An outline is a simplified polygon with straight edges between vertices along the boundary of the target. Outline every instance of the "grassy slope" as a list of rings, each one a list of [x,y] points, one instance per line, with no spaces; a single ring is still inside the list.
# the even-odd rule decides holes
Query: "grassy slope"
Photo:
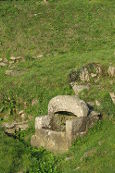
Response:
[[[5,70],[8,68],[0,68],[0,94],[8,96],[13,94],[17,102],[17,109],[23,109],[23,102],[26,101],[28,106],[25,111],[33,116],[31,127],[31,129],[27,132],[23,134],[30,137],[33,130],[34,117],[40,114],[46,114],[48,101],[54,96],[58,94],[73,94],[71,89],[68,85],[67,80],[67,75],[72,68],[78,68],[89,62],[99,62],[104,65],[106,70],[110,62],[111,63],[115,64],[115,57],[114,53],[115,41],[115,10],[114,0],[109,1],[105,0],[101,1],[97,0],[87,1],[70,0],[66,1],[52,2],[47,5],[40,4],[39,1],[18,1],[9,2],[11,1],[0,2],[0,52],[0,56],[9,58],[12,55],[22,56],[26,57],[26,62],[18,64],[15,68],[24,71],[24,74],[19,77],[9,77],[5,75]],[[114,121],[106,118],[105,119],[102,124],[97,126],[89,132],[88,136],[78,140],[72,147],[68,153],[58,158],[61,168],[60,172],[94,172],[99,173],[104,172],[114,172],[113,156],[114,144],[114,129],[113,127]],[[23,167],[25,171],[31,168],[31,163],[37,167],[39,158],[36,162],[36,158],[31,153],[31,149],[23,143],[7,137],[3,135],[1,130],[0,153],[0,166],[1,173],[7,173],[20,170]],[[82,93],[80,97],[88,101],[99,99],[103,105],[98,109],[106,115],[113,116],[115,112],[115,108],[109,96],[108,91],[115,91],[115,80],[113,80],[113,86],[110,85],[110,79],[105,76],[101,80],[98,85],[93,85],[89,93]],[[46,151],[45,155],[46,159],[45,165],[46,169],[45,172],[48,172],[48,168],[47,161],[51,167],[54,163],[51,153],[50,155],[51,163],[47,157],[48,153]],[[84,154],[84,153],[92,149],[96,150],[93,154],[79,161]],[[33,98],[38,98],[38,104],[32,107],[31,102]],[[44,57],[38,60],[31,59],[37,56],[42,53]],[[21,97],[22,102],[18,104],[18,102]],[[66,160],[66,156],[71,159]],[[35,168],[33,168],[35,173]]]
[[[66,1],[64,0],[56,2],[56,0],[48,5],[40,5],[39,1],[33,0],[26,1],[22,1],[12,2],[5,1],[0,3],[0,27],[0,45],[0,56],[2,57],[7,55],[8,57],[11,55],[23,55],[36,56],[40,54],[52,54],[63,53],[73,51],[81,52],[102,49],[114,48],[115,31],[114,0],[90,0],[92,1],[86,0],[87,1],[79,0],[71,0]]]

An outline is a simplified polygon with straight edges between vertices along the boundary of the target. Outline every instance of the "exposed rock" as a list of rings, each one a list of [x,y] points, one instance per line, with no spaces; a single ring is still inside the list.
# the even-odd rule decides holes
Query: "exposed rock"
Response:
[[[108,73],[110,77],[115,77],[115,67],[113,66],[109,66],[108,71]]]
[[[87,128],[92,128],[96,122],[102,118],[102,115],[99,113],[95,111],[94,111],[90,112],[90,113],[87,120]]]
[[[16,59],[17,58],[13,56],[9,58],[11,59],[9,60],[11,60],[15,61]]]
[[[72,142],[75,138],[76,140],[77,135],[78,137],[80,133],[81,135],[81,133],[86,131],[87,119],[87,117],[78,117],[76,118],[71,120],[67,120],[66,123],[66,134],[70,140],[71,138]]]
[[[83,100],[80,100],[77,96],[73,96],[65,95],[67,96],[63,95],[65,96],[57,96],[50,100],[49,104],[48,105],[48,113],[49,115],[52,114],[59,112],[69,112],[77,116],[78,117],[80,117],[87,116],[88,112],[88,108],[86,104]]]
[[[20,115],[22,116],[21,117],[22,121],[26,120],[26,117],[24,113]]]
[[[113,92],[111,92],[109,93],[112,100],[115,105],[115,93]]]
[[[9,135],[10,136],[14,136],[16,132],[21,131],[19,130],[23,131],[21,130],[26,130],[28,127],[28,122],[26,121],[22,121],[24,122],[14,122],[10,124],[11,123],[4,123],[3,125],[5,133]]]
[[[41,54],[38,55],[31,58],[38,60],[44,56]],[[38,15],[37,13],[36,15]],[[34,15],[35,17],[35,14]]]
[[[12,56],[11,58],[10,56],[10,60],[14,61],[18,61],[22,59],[23,59],[23,58],[19,56],[20,57],[16,57]]]
[[[37,117],[35,119],[35,129],[48,128],[50,128],[51,117],[46,115],[47,116],[43,116]]]
[[[88,102],[87,103],[88,107],[92,107],[92,109],[95,105],[96,104],[92,101]]]
[[[7,64],[3,62],[0,62],[0,67],[5,67]]]
[[[87,68],[83,68],[80,73],[80,77],[79,75],[80,79],[80,80],[84,82],[85,81],[89,82],[90,80],[90,78],[89,73]]]
[[[4,61],[2,60],[4,59],[0,58],[0,62]]]
[[[20,115],[24,114],[24,110],[20,110],[22,111],[19,111],[19,115]]]
[[[97,99],[95,102],[96,106],[99,106],[97,107],[101,106],[101,104]]]
[[[48,0],[43,0],[46,5],[48,2]]]
[[[100,64],[95,63],[91,63],[89,64],[88,64],[77,70],[72,71],[69,75],[69,81],[72,82],[80,81],[84,82],[88,82],[92,80],[95,82],[96,79],[100,78],[100,77],[102,73],[102,68]]]
[[[5,74],[9,76],[14,76],[12,77],[23,75],[24,73],[24,71],[20,71],[11,69],[10,70],[6,70]]]
[[[13,66],[12,65],[19,62],[20,61],[24,61],[24,58],[20,56],[16,57],[12,56],[11,58],[10,56],[9,66]]]
[[[25,115],[24,110],[22,110],[18,113],[19,115],[23,122],[26,118]]]
[[[89,86],[87,85],[78,85],[75,83],[71,83],[72,88],[74,91],[76,96],[77,95],[82,91],[85,90],[89,90]]]
[[[3,62],[8,64],[8,60],[5,58],[4,57]]]
[[[40,58],[44,56],[43,55],[41,54],[36,57]]]
[[[13,65],[15,62],[13,61],[9,61],[9,67]]]
[[[8,75],[12,75],[13,70],[6,70],[5,74]]]

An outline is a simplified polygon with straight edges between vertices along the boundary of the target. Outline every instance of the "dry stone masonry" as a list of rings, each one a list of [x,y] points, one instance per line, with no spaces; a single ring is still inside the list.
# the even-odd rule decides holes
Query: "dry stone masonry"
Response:
[[[91,110],[91,113],[87,105],[84,101],[80,99],[76,96],[65,95],[61,96],[57,96],[50,100],[49,104],[48,105],[48,115],[37,117],[36,116],[35,123],[35,134],[32,136],[31,141],[31,145],[35,147],[39,147],[41,146],[45,147],[45,148],[55,152],[64,152],[68,150],[74,140],[79,136],[83,135],[87,132],[88,128],[92,127],[94,123],[98,120],[99,120],[100,114]]]

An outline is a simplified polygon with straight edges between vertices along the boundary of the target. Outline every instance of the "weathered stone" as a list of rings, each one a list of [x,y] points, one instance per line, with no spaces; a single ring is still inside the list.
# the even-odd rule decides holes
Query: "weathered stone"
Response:
[[[72,142],[80,135],[81,135],[81,133],[86,131],[86,125],[87,117],[76,117],[75,119],[69,120],[66,121],[66,128],[64,132],[60,131],[52,130],[51,126],[52,124],[52,120],[53,116],[45,116],[43,117],[37,117],[35,120],[35,135],[32,136],[31,141],[31,145],[34,146],[38,147],[42,146],[52,151],[59,152],[64,152],[68,150],[69,146],[71,146]]]
[[[11,60],[15,61],[16,59],[17,58],[13,56],[9,58],[11,59],[9,60]]]
[[[9,58],[11,59],[9,60],[16,61],[23,59],[23,58],[19,56],[20,57],[16,57],[13,56]]]
[[[24,114],[24,110],[20,110],[22,111],[19,111],[19,115],[20,115]]]
[[[96,79],[100,78],[100,77],[102,73],[102,68],[100,64],[95,63],[91,63],[89,64],[88,64],[77,70],[72,71],[69,75],[69,82],[75,82],[77,81],[88,82],[92,80],[93,80],[95,83]]]
[[[31,141],[31,145],[37,147],[41,147],[39,146],[45,147],[45,148],[55,152],[62,152],[60,153],[67,151],[70,146],[71,146],[72,142],[80,136],[84,136],[87,132],[88,128],[94,127],[93,126],[96,121],[100,119],[100,114],[94,111],[90,112],[87,106],[84,101],[80,100],[77,96],[57,96],[50,100],[49,104],[48,105],[48,115],[35,118],[35,135],[32,136]]]
[[[50,100],[49,104],[48,105],[48,113],[49,115],[52,114],[59,112],[69,112],[77,116],[77,117],[81,117],[85,116],[83,117],[87,116],[88,112],[88,108],[86,104],[83,100],[81,100],[76,96],[71,96],[67,95],[65,96],[57,96]]]
[[[108,71],[108,73],[110,77],[115,77],[115,67],[113,66],[109,66]]]
[[[14,122],[10,124],[11,123],[4,123],[3,125],[5,133],[9,135],[14,136],[16,132],[20,131],[21,130],[26,130],[28,127],[28,122],[26,121],[22,121],[24,122]]]
[[[101,106],[101,104],[97,99],[95,102],[96,106],[99,106],[97,107]]]
[[[81,91],[85,90],[89,90],[89,86],[87,85],[78,85],[75,83],[71,83],[72,88],[75,94],[78,95]]]
[[[95,111],[92,111],[89,115],[87,121],[87,131],[88,129],[88,128],[92,128],[97,121],[102,118],[102,115],[99,113]]]
[[[87,117],[77,117],[76,119],[72,120],[67,120],[66,123],[66,136],[68,140],[69,142],[70,140],[70,144],[73,140],[75,140],[78,135],[82,132],[85,132],[86,131]]]
[[[7,64],[3,62],[0,62],[0,67],[5,67]]]
[[[4,57],[3,62],[8,64],[8,60],[5,58]]]
[[[89,101],[91,102],[87,102],[88,107],[91,108],[89,107],[93,108],[95,104],[93,101]]]
[[[6,70],[5,74],[7,75],[11,75],[13,71],[14,70]]]
[[[38,59],[43,57],[43,55],[42,54],[38,54],[40,55],[36,55],[38,56],[34,58],[38,58]]]
[[[0,58],[0,62],[4,61],[2,60],[4,59]]]
[[[13,56],[11,57],[10,58],[9,64],[13,64],[18,62],[24,60],[24,58],[20,56],[16,57]]]
[[[80,73],[80,80],[84,82],[85,81],[89,82],[90,80],[90,78],[89,73],[87,68],[84,68]]]
[[[22,121],[25,121],[26,117],[25,112],[24,114],[24,110],[22,110],[18,113]]]
[[[11,66],[16,62],[12,61],[9,61],[9,67],[13,67]]]
[[[111,92],[109,93],[112,100],[115,105],[115,93],[113,92]]]
[[[49,0],[44,0],[44,3],[47,3],[48,1]]]
[[[19,71],[11,69],[10,70],[6,70],[5,74],[9,76],[14,76],[12,77],[23,75],[25,73],[23,71]]]
[[[36,147],[40,147],[40,146],[44,147],[49,150],[56,152],[58,152],[62,153],[68,150],[68,142],[66,138],[66,133],[64,132],[58,132],[46,129],[39,129],[38,131],[37,129],[35,135],[32,136],[31,141],[31,145]]]
[[[24,113],[20,115],[22,116],[21,117],[22,121],[26,120],[26,117]]]
[[[47,115],[46,116],[42,116],[38,117],[35,118],[35,129],[48,128],[50,128],[50,125],[51,117]]]
[[[97,74],[91,73],[91,77],[93,78],[97,76]]]

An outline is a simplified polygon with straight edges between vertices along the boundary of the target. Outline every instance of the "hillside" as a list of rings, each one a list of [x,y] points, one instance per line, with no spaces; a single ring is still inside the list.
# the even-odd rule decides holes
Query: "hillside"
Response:
[[[103,120],[96,124],[94,128],[90,130],[86,136],[77,140],[66,154],[59,155],[48,152],[42,148],[38,149],[32,148],[30,145],[30,139],[34,131],[34,121],[36,116],[47,114],[47,106],[50,99],[56,95],[67,94],[74,95],[73,91],[68,82],[68,75],[71,69],[77,69],[88,63],[96,62],[102,64],[105,72],[111,63],[115,67],[115,5],[114,0],[63,0],[56,1],[51,0],[46,4],[37,0],[25,0],[13,1],[7,0],[5,1],[0,1],[0,58],[10,62],[10,58],[19,56],[23,57],[23,61],[5,66],[0,68],[0,140],[0,173],[12,173],[16,172],[31,173],[81,173],[85,172],[89,173],[93,172],[98,173],[112,173],[115,171],[114,160],[115,141],[114,136],[115,131],[114,124],[115,106],[110,97],[109,92],[115,92],[115,78],[111,78],[103,74],[96,86],[92,81],[90,92],[82,92],[79,97],[88,102],[93,102],[98,99],[101,104],[100,108],[95,105],[95,109],[103,114]],[[11,122],[19,118],[17,114],[13,112],[14,108],[18,111],[24,110],[26,117],[29,121],[29,129],[18,133],[16,139],[9,137],[3,133],[2,122]],[[8,73],[10,69],[10,76]]]

